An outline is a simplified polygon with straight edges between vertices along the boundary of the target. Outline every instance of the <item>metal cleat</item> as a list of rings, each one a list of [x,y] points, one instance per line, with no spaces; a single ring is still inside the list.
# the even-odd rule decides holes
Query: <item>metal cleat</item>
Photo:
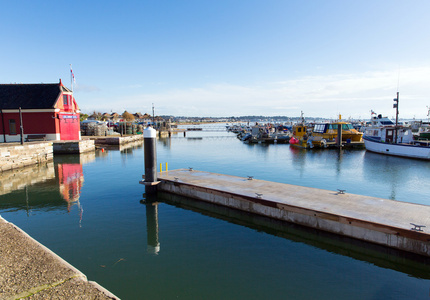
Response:
[[[423,231],[422,228],[427,226],[423,225],[418,225],[413,223],[409,223],[413,226],[415,227],[411,228],[411,230],[416,231]]]

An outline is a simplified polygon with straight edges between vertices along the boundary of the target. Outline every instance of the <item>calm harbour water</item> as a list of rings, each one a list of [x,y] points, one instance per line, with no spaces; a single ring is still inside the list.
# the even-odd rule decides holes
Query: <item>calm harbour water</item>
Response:
[[[138,183],[143,173],[143,144],[125,149],[114,149],[85,155],[56,157],[54,163],[46,166],[1,175],[0,215],[18,226],[83,272],[91,280],[96,281],[122,299],[429,299],[430,285],[430,261],[385,248],[247,214],[224,208],[161,194],[156,205],[142,204],[144,186]],[[348,192],[421,204],[430,205],[430,162],[378,155],[361,150],[298,150],[286,145],[246,145],[236,139],[232,132],[196,132],[175,135],[157,142],[158,163],[168,164],[170,170],[191,167],[198,170],[241,176],[331,190],[344,189]],[[160,242],[158,255],[150,251],[154,242]],[[14,188],[9,182],[18,182]],[[25,179],[28,171],[31,179]]]

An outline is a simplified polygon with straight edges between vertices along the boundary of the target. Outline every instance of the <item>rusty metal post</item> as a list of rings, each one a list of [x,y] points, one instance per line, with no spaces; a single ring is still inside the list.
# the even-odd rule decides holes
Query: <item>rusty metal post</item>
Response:
[[[338,124],[337,133],[337,147],[341,148],[342,146],[342,124]]]

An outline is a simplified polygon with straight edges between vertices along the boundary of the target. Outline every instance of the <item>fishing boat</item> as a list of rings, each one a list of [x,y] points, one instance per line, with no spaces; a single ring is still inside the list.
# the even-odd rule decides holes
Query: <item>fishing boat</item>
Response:
[[[356,130],[351,123],[347,122],[341,120],[341,116],[339,114],[339,120],[331,123],[327,122],[321,123],[316,123],[311,130],[305,124],[302,116],[302,121],[293,127],[293,136],[290,142],[290,144],[304,148],[314,148],[341,147],[345,146],[350,147],[365,147],[362,138],[363,133]]]
[[[289,144],[295,147],[305,148],[309,148],[308,141],[308,137],[309,137],[307,125],[305,124],[305,120],[303,114],[303,112],[301,112],[301,122],[294,124],[292,128],[293,134],[289,141]]]
[[[387,155],[399,156],[404,157],[428,160],[430,160],[430,150],[429,141],[417,141],[413,139],[412,128],[399,125],[398,118],[398,112],[399,94],[397,91],[397,98],[394,99],[394,108],[396,108],[396,120],[394,124],[390,119],[376,114],[372,112],[371,125],[365,129],[364,140],[366,150]]]
[[[261,144],[262,143],[267,143],[271,144],[276,143],[288,143],[290,138],[288,132],[279,131],[274,127],[270,125],[261,126],[257,124],[251,128],[250,132],[245,133],[240,139],[245,143],[252,144],[257,143]]]
[[[356,130],[350,122],[346,122],[341,120],[341,116],[339,114],[339,120],[331,123],[326,122],[324,123],[318,123],[314,125],[311,136],[308,140],[308,144],[312,147],[316,146],[317,147],[339,146],[338,139],[340,139],[342,146],[359,147],[363,147],[364,145],[362,138],[363,133]]]

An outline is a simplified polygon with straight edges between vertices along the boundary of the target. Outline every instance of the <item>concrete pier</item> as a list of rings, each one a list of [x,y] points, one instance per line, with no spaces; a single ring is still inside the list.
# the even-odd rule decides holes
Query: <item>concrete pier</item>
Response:
[[[6,221],[0,217],[0,299],[20,299],[30,297],[29,299],[120,299],[93,281],[88,281],[85,275],[44,246],[37,242],[16,226]]]
[[[114,145],[118,146],[119,145],[123,145],[139,141],[143,141],[143,135],[132,135],[128,136],[122,136],[124,137],[118,136],[86,136],[82,138],[85,140],[94,140],[94,142],[96,146],[105,145]]]
[[[159,173],[158,178],[161,182],[158,186],[158,190],[233,208],[333,233],[425,256],[430,256],[430,206],[414,204],[366,196],[350,194],[343,190],[332,191],[258,180],[250,177],[246,178],[198,171],[190,169],[182,169]]]

